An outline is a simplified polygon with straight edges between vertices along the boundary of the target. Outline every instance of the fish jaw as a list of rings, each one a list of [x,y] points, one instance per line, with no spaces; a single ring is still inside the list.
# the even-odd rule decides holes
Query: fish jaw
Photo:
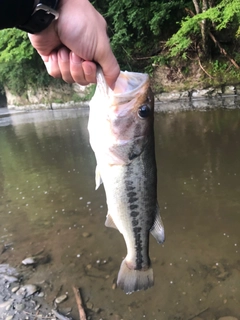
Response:
[[[130,163],[132,159],[140,154],[143,150],[153,126],[154,101],[152,93],[149,87],[149,79],[146,74],[142,74],[125,72],[121,72],[118,82],[121,83],[114,88],[121,87],[124,79],[129,78],[129,84],[125,87],[126,92],[122,93],[117,93],[108,88],[101,72],[98,75],[98,82],[95,94],[90,103],[90,111],[88,127],[90,135],[90,144],[95,153],[98,162],[103,161],[111,165],[125,165]],[[141,105],[148,105],[150,112],[148,119],[141,119],[138,114],[138,110]],[[136,85],[132,91],[127,87],[131,87]]]

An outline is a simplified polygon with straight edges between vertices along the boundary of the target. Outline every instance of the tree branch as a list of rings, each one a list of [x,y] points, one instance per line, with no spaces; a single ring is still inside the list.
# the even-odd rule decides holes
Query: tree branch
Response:
[[[221,54],[222,54],[238,69],[240,69],[240,67],[234,59],[228,55],[228,54],[224,48],[222,48],[219,42],[216,38],[211,32],[212,31],[208,31],[208,34],[212,40],[219,49]],[[189,9],[186,8],[185,10],[192,16],[195,16],[194,12],[193,12]],[[202,24],[200,21],[199,23],[200,27]]]
[[[86,320],[86,315],[84,310],[83,305],[82,299],[80,294],[80,290],[73,286],[72,287],[73,291],[75,296],[78,308],[80,320]]]
[[[203,67],[201,63],[200,58],[198,58],[199,65],[200,67],[204,72],[204,73],[208,74],[206,75],[208,76],[212,79],[214,79],[214,77],[209,74]]]

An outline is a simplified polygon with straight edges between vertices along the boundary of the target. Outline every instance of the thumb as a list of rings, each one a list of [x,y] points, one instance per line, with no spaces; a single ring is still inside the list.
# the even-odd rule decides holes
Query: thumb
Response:
[[[97,61],[100,65],[102,68],[105,79],[108,85],[111,89],[114,89],[115,83],[118,77],[120,72],[120,68],[115,56],[114,55],[111,50],[107,51],[107,55],[103,58],[98,61]]]

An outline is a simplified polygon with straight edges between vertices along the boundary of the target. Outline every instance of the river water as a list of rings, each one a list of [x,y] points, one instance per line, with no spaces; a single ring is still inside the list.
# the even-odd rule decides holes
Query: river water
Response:
[[[45,111],[4,115],[0,119],[0,244],[7,245],[8,250],[0,255],[0,263],[6,263],[29,271],[29,282],[40,284],[45,291],[45,299],[50,305],[56,296],[68,292],[68,299],[61,307],[72,307],[72,316],[77,320],[77,307],[71,285],[80,287],[88,315],[94,320],[103,319],[191,320],[196,316],[206,320],[215,320],[222,316],[240,316],[240,152],[240,110],[216,108],[208,111],[186,111],[174,113],[157,113],[155,117],[155,132],[158,173],[158,196],[166,233],[166,242],[159,246],[151,236],[150,251],[155,279],[155,286],[147,291],[126,295],[115,286],[118,271],[126,250],[122,236],[116,230],[106,228],[104,224],[107,211],[103,187],[96,191],[94,183],[95,159],[89,144],[87,128],[88,110],[67,110]],[[41,263],[34,268],[21,266],[22,259],[40,253],[49,258],[45,264]]]

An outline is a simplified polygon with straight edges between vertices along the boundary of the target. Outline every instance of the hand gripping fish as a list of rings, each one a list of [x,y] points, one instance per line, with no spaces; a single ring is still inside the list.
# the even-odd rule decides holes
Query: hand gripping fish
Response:
[[[162,243],[165,237],[163,224],[160,215],[157,200],[157,173],[155,157],[153,124],[154,118],[154,99],[149,84],[149,78],[147,74],[128,72],[121,72],[113,92],[107,85],[100,67],[97,72],[97,86],[96,91],[90,103],[90,110],[88,128],[90,136],[90,143],[95,155],[97,163],[96,172],[96,190],[102,182],[106,193],[108,212],[105,225],[118,229],[123,236],[127,247],[127,256],[122,262],[118,276],[117,283],[127,294],[153,286],[153,273],[149,256],[149,232],[155,237],[158,243]]]

